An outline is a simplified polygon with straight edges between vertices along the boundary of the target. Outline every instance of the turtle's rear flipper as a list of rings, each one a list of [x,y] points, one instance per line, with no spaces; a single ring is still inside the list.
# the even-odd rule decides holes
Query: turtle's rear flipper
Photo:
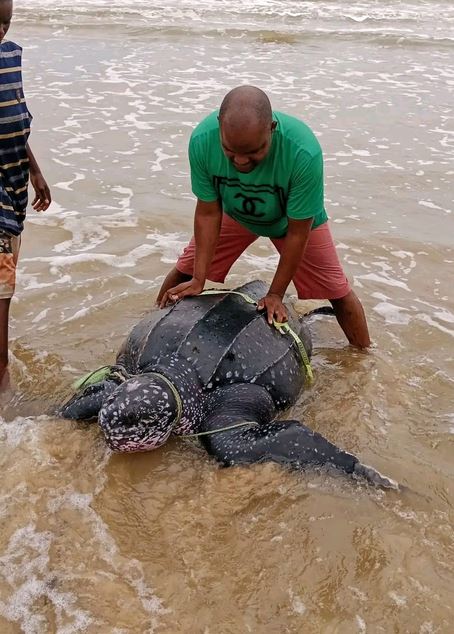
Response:
[[[58,413],[62,418],[77,420],[86,420],[96,418],[107,396],[113,392],[117,387],[120,382],[110,379],[105,379],[81,390],[71,397],[61,408]]]
[[[378,471],[372,467],[363,464],[358,461],[355,465],[354,473],[359,476],[364,478],[372,484],[379,487],[392,489],[399,490],[399,484],[394,480],[388,477],[383,475]]]
[[[302,316],[306,318],[317,315],[324,315],[335,316],[335,314],[334,310],[332,306],[324,305],[319,307],[318,307],[311,310],[306,313]]]
[[[388,488],[397,488],[397,484],[392,480],[383,476],[377,471],[360,463],[357,457],[337,447],[321,435],[311,430],[297,421],[276,421],[236,428],[206,436],[203,441],[208,451],[226,466],[266,461],[273,461],[297,469],[303,469],[307,466],[333,466],[349,474],[356,474],[367,479],[372,484]],[[223,425],[227,422],[224,416]]]
[[[343,451],[331,443],[322,436],[296,421],[288,421],[280,420],[253,426],[238,428],[208,436],[210,447],[209,452],[213,453],[227,465],[267,461],[272,461],[295,468],[303,468],[309,465],[319,466],[332,465],[352,474],[358,459],[353,455]]]
[[[254,384],[234,384],[214,392],[212,399],[207,408],[211,413],[206,419],[200,439],[206,450],[225,466],[258,462],[271,461],[296,469],[303,469],[307,466],[332,466],[350,474],[356,474],[379,486],[396,488],[396,483],[380,474],[372,468],[361,464],[357,457],[341,449],[316,432],[296,420],[272,420],[275,415],[275,408],[271,397],[265,388]]]

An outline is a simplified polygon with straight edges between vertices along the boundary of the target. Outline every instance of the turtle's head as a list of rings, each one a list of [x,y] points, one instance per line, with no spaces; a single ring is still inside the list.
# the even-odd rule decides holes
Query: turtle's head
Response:
[[[105,401],[99,413],[98,419],[109,446],[113,451],[120,452],[146,451],[156,448],[166,442],[181,413],[181,404],[177,391],[167,379],[161,375],[154,373],[146,373],[131,378],[121,384],[115,390]]]

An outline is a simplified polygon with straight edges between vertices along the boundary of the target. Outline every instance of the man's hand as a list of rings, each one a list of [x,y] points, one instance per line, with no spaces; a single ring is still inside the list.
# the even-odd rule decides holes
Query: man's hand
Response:
[[[164,308],[169,303],[174,302],[187,296],[192,296],[199,295],[203,291],[204,283],[193,277],[190,281],[182,283],[166,291],[163,296],[160,303],[160,308]]]
[[[272,325],[274,320],[281,323],[288,321],[288,312],[283,304],[281,296],[273,293],[270,293],[258,301],[257,310],[260,311],[266,309],[267,313],[267,319],[269,324]]]
[[[32,206],[37,212],[44,211],[48,208],[51,202],[51,196],[49,188],[41,172],[33,173],[31,170],[30,175],[30,179],[33,187],[35,191],[35,197],[31,204]]]

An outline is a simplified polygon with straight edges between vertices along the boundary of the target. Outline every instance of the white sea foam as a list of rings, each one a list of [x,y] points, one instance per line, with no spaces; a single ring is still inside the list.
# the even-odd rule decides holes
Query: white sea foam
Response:
[[[84,542],[85,549],[105,561],[103,569],[99,571],[102,576],[109,575],[112,584],[117,577],[119,584],[128,584],[133,590],[139,605],[148,616],[149,632],[153,632],[157,616],[167,611],[146,580],[142,565],[138,560],[123,557],[107,525],[93,507],[96,498],[104,488],[106,480],[106,466],[110,458],[110,451],[104,447],[102,456],[99,451],[93,457],[92,487],[90,491],[78,490],[76,483],[69,482],[58,486],[51,477],[52,485],[44,490],[29,491],[29,484],[16,485],[14,491],[2,493],[1,508],[10,516],[21,515],[14,510],[19,505],[27,505],[30,522],[16,527],[0,557],[0,580],[7,585],[9,591],[3,591],[0,601],[0,614],[7,620],[17,623],[26,634],[40,634],[48,629],[50,615],[55,615],[57,631],[64,634],[71,634],[83,631],[95,623],[102,629],[102,623],[88,610],[80,607],[80,598],[72,591],[65,590],[66,583],[78,579],[85,565],[84,561],[79,562],[77,574],[69,574],[64,562],[55,562],[55,555],[66,536],[54,531],[52,522],[47,522],[49,530],[40,530],[37,525],[35,506],[45,501],[49,517],[58,518],[63,511],[76,511],[78,526],[89,535]],[[43,465],[56,461],[46,452],[40,436],[48,424],[55,425],[55,421],[44,417],[26,419],[18,418],[8,423],[0,419],[0,442],[9,453],[23,446],[32,462],[31,468],[37,469],[43,478]],[[90,565],[90,575],[98,574],[96,566]],[[47,604],[51,612],[48,616],[42,606]],[[66,557],[70,562],[71,554],[66,545]]]
[[[358,626],[358,632],[362,633],[366,633],[367,631],[366,623],[362,617],[356,614],[355,619]]]
[[[419,205],[432,209],[441,209],[443,208],[430,201],[421,200],[417,202]]]
[[[23,258],[23,263],[40,262],[46,263],[57,269],[67,267],[71,267],[77,264],[92,262],[99,262],[115,268],[130,268],[135,266],[138,260],[149,256],[157,250],[155,245],[144,244],[137,247],[125,255],[121,256],[98,253],[89,254],[85,253],[81,253],[73,255],[61,256],[39,256],[32,258]]]
[[[454,324],[454,314],[451,312],[447,310],[440,310],[434,312],[434,316],[443,321]]]
[[[305,605],[299,596],[295,595],[290,589],[289,592],[291,603],[292,610],[297,614],[301,616],[305,614],[307,609]]]
[[[123,558],[114,539],[111,534],[107,525],[91,506],[93,496],[69,490],[58,496],[53,497],[48,504],[49,511],[55,513],[58,509],[66,507],[72,508],[82,512],[83,521],[91,527],[92,538],[96,543],[96,552],[119,575],[121,579],[125,579],[136,591],[141,604],[150,616],[168,612],[163,606],[161,601],[147,584],[145,580],[142,564],[135,559],[127,559]],[[101,482],[98,486],[95,495],[103,487],[105,479],[104,467],[101,472],[98,466],[98,472],[102,473]],[[109,455],[106,451],[106,461]]]
[[[454,329],[450,329],[441,325],[440,323],[436,321],[430,316],[426,314],[419,314],[418,313],[417,318],[444,333],[452,337],[454,337]]]
[[[42,417],[30,418],[17,417],[13,422],[7,422],[2,418],[0,416],[0,426],[1,440],[5,445],[6,447],[13,448],[18,447],[25,440],[29,440],[35,438],[38,431],[40,422],[47,420],[47,417],[41,416]]]
[[[176,260],[188,242],[190,236],[179,233],[166,233],[152,232],[147,234],[146,238],[154,243],[155,248],[161,255],[161,261],[165,263],[174,264]]]
[[[388,592],[388,595],[397,606],[402,607],[407,605],[407,598],[404,596],[398,594],[395,592],[392,591]]]
[[[71,186],[72,185],[78,181],[83,180],[86,178],[84,174],[80,173],[76,173],[73,179],[69,181],[65,182],[60,182],[56,183],[52,186],[62,189],[70,191],[73,189]]]
[[[374,273],[367,274],[361,275],[356,275],[355,279],[372,281],[391,286],[398,287],[410,292],[411,290],[406,283],[392,278],[386,275],[381,275]]]
[[[36,324],[46,318],[49,311],[49,308],[45,308],[47,309],[44,309],[39,313],[32,319],[32,323]]]
[[[69,316],[62,319],[62,323],[70,323],[76,321],[85,319],[89,315],[95,313],[100,309],[110,305],[114,302],[118,302],[122,298],[127,298],[128,294],[127,292],[123,292],[114,298],[110,297],[103,301],[94,304],[88,296],[89,305],[85,307],[78,310],[74,313]]]
[[[34,5],[42,11],[53,9],[58,11],[56,19],[63,9],[84,16],[91,17],[95,11],[110,10],[105,20],[117,16],[117,20],[122,15],[135,15],[138,24],[143,25],[146,21],[154,23],[202,22],[204,16],[214,22],[220,22],[220,15],[243,15],[243,22],[250,23],[255,18],[262,17],[268,21],[286,18],[295,20],[299,18],[328,20],[333,18],[340,19],[354,26],[372,23],[374,29],[384,29],[383,23],[389,23],[389,29],[404,34],[416,29],[418,21],[439,19],[440,4],[436,2],[422,4],[414,1],[409,1],[388,5],[367,0],[356,5],[340,2],[318,2],[314,0],[301,3],[297,0],[171,0],[164,5],[154,0],[131,0],[123,2],[119,0],[82,0],[76,5],[69,0],[34,0]],[[452,19],[452,8],[443,4],[445,20]],[[26,6],[25,0],[17,0],[17,7],[23,11]],[[437,31],[441,30],[440,25],[436,25]],[[103,16],[96,15],[99,21]]]
[[[35,602],[43,598],[47,598],[55,610],[58,633],[71,634],[82,631],[94,622],[89,612],[75,607],[78,598],[72,593],[60,591],[54,587],[54,575],[50,566],[50,548],[55,538],[50,531],[38,531],[35,525],[29,524],[16,530],[11,537],[4,553],[0,558],[0,575],[13,589],[8,597],[0,599],[0,612],[7,620],[19,623],[24,634],[39,634],[47,629],[46,616],[35,608]],[[64,623],[71,620],[70,625]]]
[[[410,321],[410,314],[402,314],[409,309],[397,306],[389,302],[381,302],[374,306],[373,310],[379,314],[384,318],[386,323],[391,324],[396,324],[407,325]]]
[[[170,159],[174,159],[178,158],[178,154],[168,154],[163,151],[162,148],[155,148],[154,153],[156,156],[156,160],[152,163],[151,170],[154,171],[163,171],[163,165],[162,165],[165,161],[169,161]]]

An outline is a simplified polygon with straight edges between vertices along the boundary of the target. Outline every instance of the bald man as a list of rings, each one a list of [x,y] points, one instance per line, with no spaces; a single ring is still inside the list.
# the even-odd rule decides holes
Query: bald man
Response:
[[[279,262],[267,294],[259,301],[258,310],[266,310],[269,323],[287,321],[287,313],[282,301],[289,284],[293,280],[299,299],[329,299],[338,321],[350,344],[362,348],[370,346],[367,323],[361,303],[351,288],[340,264],[329,228],[327,215],[324,207],[323,160],[321,148],[312,131],[300,119],[273,110],[267,95],[255,86],[240,86],[230,91],[225,97],[219,110],[206,117],[193,131],[189,146],[192,190],[197,198],[194,225],[194,236],[164,281],[158,296],[158,303],[162,307],[185,296],[201,294],[207,280],[223,282],[233,264],[248,246],[260,236],[269,237],[280,254]]]

